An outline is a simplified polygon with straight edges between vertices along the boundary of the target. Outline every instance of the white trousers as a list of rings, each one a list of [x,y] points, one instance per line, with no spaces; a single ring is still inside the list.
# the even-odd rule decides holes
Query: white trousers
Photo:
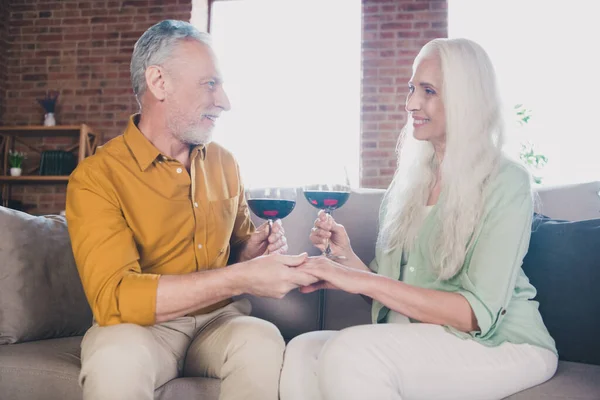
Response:
[[[386,324],[357,326],[338,331],[311,332],[294,338],[287,346],[280,384],[280,400],[359,400],[475,400],[500,399],[544,382],[553,376],[557,367],[557,356],[551,351],[531,345],[505,343],[497,347],[487,347],[473,340],[463,340],[445,331],[442,326],[416,323],[412,324]]]

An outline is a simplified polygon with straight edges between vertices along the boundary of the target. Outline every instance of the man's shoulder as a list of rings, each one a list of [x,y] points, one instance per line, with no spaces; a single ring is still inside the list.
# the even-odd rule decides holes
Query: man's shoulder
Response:
[[[74,172],[75,173],[80,173],[83,171],[102,171],[110,167],[111,162],[114,162],[114,160],[123,158],[127,149],[123,135],[119,135],[103,145],[97,147],[96,152],[92,155],[86,158],[80,162]]]

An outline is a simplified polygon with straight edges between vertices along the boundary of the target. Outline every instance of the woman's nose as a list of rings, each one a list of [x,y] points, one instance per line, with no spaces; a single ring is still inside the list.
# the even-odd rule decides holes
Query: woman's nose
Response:
[[[405,106],[406,111],[409,112],[420,110],[421,104],[420,98],[415,92],[408,94]]]

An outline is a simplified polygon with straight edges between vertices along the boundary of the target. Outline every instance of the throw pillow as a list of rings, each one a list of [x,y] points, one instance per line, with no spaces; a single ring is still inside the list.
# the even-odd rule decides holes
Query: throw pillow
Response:
[[[534,220],[529,250],[524,260],[523,269],[538,292],[536,299],[540,304],[540,312],[551,335],[555,340],[561,360],[596,364],[600,365],[600,319],[598,315],[600,308],[600,219],[570,222],[555,220],[538,215]]]
[[[92,325],[92,314],[85,296],[73,257],[65,218],[60,216],[48,216],[38,217],[0,206],[0,344],[6,344],[52,338],[81,335]]]

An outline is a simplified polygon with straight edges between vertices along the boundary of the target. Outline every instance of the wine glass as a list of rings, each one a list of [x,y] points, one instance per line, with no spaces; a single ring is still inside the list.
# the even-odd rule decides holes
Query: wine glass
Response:
[[[321,183],[314,183],[303,186],[303,193],[307,201],[314,207],[322,210],[330,215],[334,210],[343,206],[347,201],[350,195],[350,185],[347,173],[345,168],[329,166],[325,172],[321,177]],[[345,256],[333,255],[331,252],[330,242],[327,238],[327,243],[322,255],[334,260],[344,260]],[[325,290],[319,290],[318,301],[319,309],[322,309],[325,303]],[[324,330],[324,319],[321,318],[319,324],[321,330]]]
[[[254,214],[260,218],[268,221],[269,231],[269,236],[271,233],[272,225],[274,219],[282,219],[288,216],[295,207],[297,194],[295,188],[289,187],[251,187],[246,190],[246,197],[249,208]]]
[[[333,210],[340,208],[346,203],[350,195],[350,186],[348,177],[345,168],[340,168],[341,172],[337,175],[332,174],[330,169],[328,182],[314,183],[303,186],[303,193],[308,202],[315,208],[323,210],[328,214],[332,214]],[[327,244],[325,249],[322,254],[323,255],[333,259],[343,259],[344,257],[331,254],[331,249],[329,240],[327,240]],[[330,167],[334,170],[336,168]]]

